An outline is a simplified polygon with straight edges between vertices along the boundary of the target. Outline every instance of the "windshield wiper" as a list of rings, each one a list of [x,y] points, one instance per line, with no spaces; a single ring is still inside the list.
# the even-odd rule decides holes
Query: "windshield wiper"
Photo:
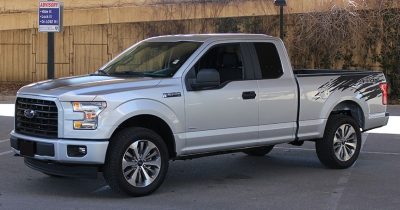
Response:
[[[110,75],[121,76],[134,76],[145,77],[146,75],[144,73],[140,72],[126,71],[122,71],[124,72],[114,72]]]
[[[142,73],[146,76],[153,77],[159,77],[164,78],[169,76],[166,75],[152,73]]]
[[[146,72],[139,72],[127,71],[124,71],[120,72],[114,72],[111,74],[108,75],[113,76],[130,76],[147,77],[167,77],[167,76],[159,74],[157,74]]]

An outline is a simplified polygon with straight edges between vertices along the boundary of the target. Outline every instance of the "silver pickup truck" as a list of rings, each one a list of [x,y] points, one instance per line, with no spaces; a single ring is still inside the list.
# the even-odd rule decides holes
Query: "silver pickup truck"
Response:
[[[205,35],[179,35],[154,37],[137,43],[106,64],[93,74],[39,82],[22,87],[17,94],[15,113],[15,128],[11,134],[11,146],[16,155],[24,157],[27,166],[52,176],[96,177],[98,172],[103,172],[105,178],[112,189],[135,196],[145,195],[154,191],[162,184],[167,172],[169,161],[240,151],[252,156],[262,156],[271,151],[276,144],[287,143],[300,146],[305,141],[315,141],[317,156],[323,164],[330,168],[348,168],[357,160],[361,146],[361,132],[386,125],[389,114],[385,111],[388,95],[385,76],[379,72],[367,72],[320,70],[293,70],[283,43],[280,39],[264,35],[240,34],[209,34]]]

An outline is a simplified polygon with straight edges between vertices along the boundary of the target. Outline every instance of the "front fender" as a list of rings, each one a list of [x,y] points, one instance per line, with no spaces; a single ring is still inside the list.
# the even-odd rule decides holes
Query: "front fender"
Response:
[[[152,115],[158,117],[167,123],[171,129],[173,133],[181,133],[185,130],[183,124],[181,121],[171,108],[164,104],[160,102],[154,100],[148,99],[137,99],[129,101],[122,104],[117,107],[111,112],[108,114],[112,117],[105,123],[106,127],[111,127],[113,128],[111,132],[109,132],[110,137],[118,127],[120,125],[127,120],[135,116],[142,115]]]

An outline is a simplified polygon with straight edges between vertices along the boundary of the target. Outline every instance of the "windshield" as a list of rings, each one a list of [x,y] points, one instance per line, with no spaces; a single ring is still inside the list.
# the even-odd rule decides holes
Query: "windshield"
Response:
[[[185,62],[202,43],[198,42],[145,42],[133,49],[126,52],[97,72],[113,76],[127,76],[172,77]]]

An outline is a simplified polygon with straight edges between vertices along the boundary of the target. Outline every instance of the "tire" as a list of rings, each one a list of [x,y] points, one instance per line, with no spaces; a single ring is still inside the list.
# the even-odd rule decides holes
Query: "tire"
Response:
[[[360,128],[356,121],[352,117],[345,115],[332,115],[328,120],[325,130],[323,139],[316,141],[316,149],[317,155],[322,164],[329,168],[340,169],[344,169],[349,167],[353,165],[357,159],[359,155],[361,146],[361,133]]]
[[[150,194],[160,187],[164,180],[168,169],[169,159],[167,147],[162,138],[155,132],[145,128],[135,127],[133,128],[126,128],[117,133],[112,139],[110,143],[107,155],[103,174],[107,183],[108,183],[112,190],[134,196],[142,196]]]
[[[274,145],[270,145],[272,146],[267,146],[255,148],[252,148],[244,151],[244,153],[250,156],[265,156],[267,154],[273,149]]]

